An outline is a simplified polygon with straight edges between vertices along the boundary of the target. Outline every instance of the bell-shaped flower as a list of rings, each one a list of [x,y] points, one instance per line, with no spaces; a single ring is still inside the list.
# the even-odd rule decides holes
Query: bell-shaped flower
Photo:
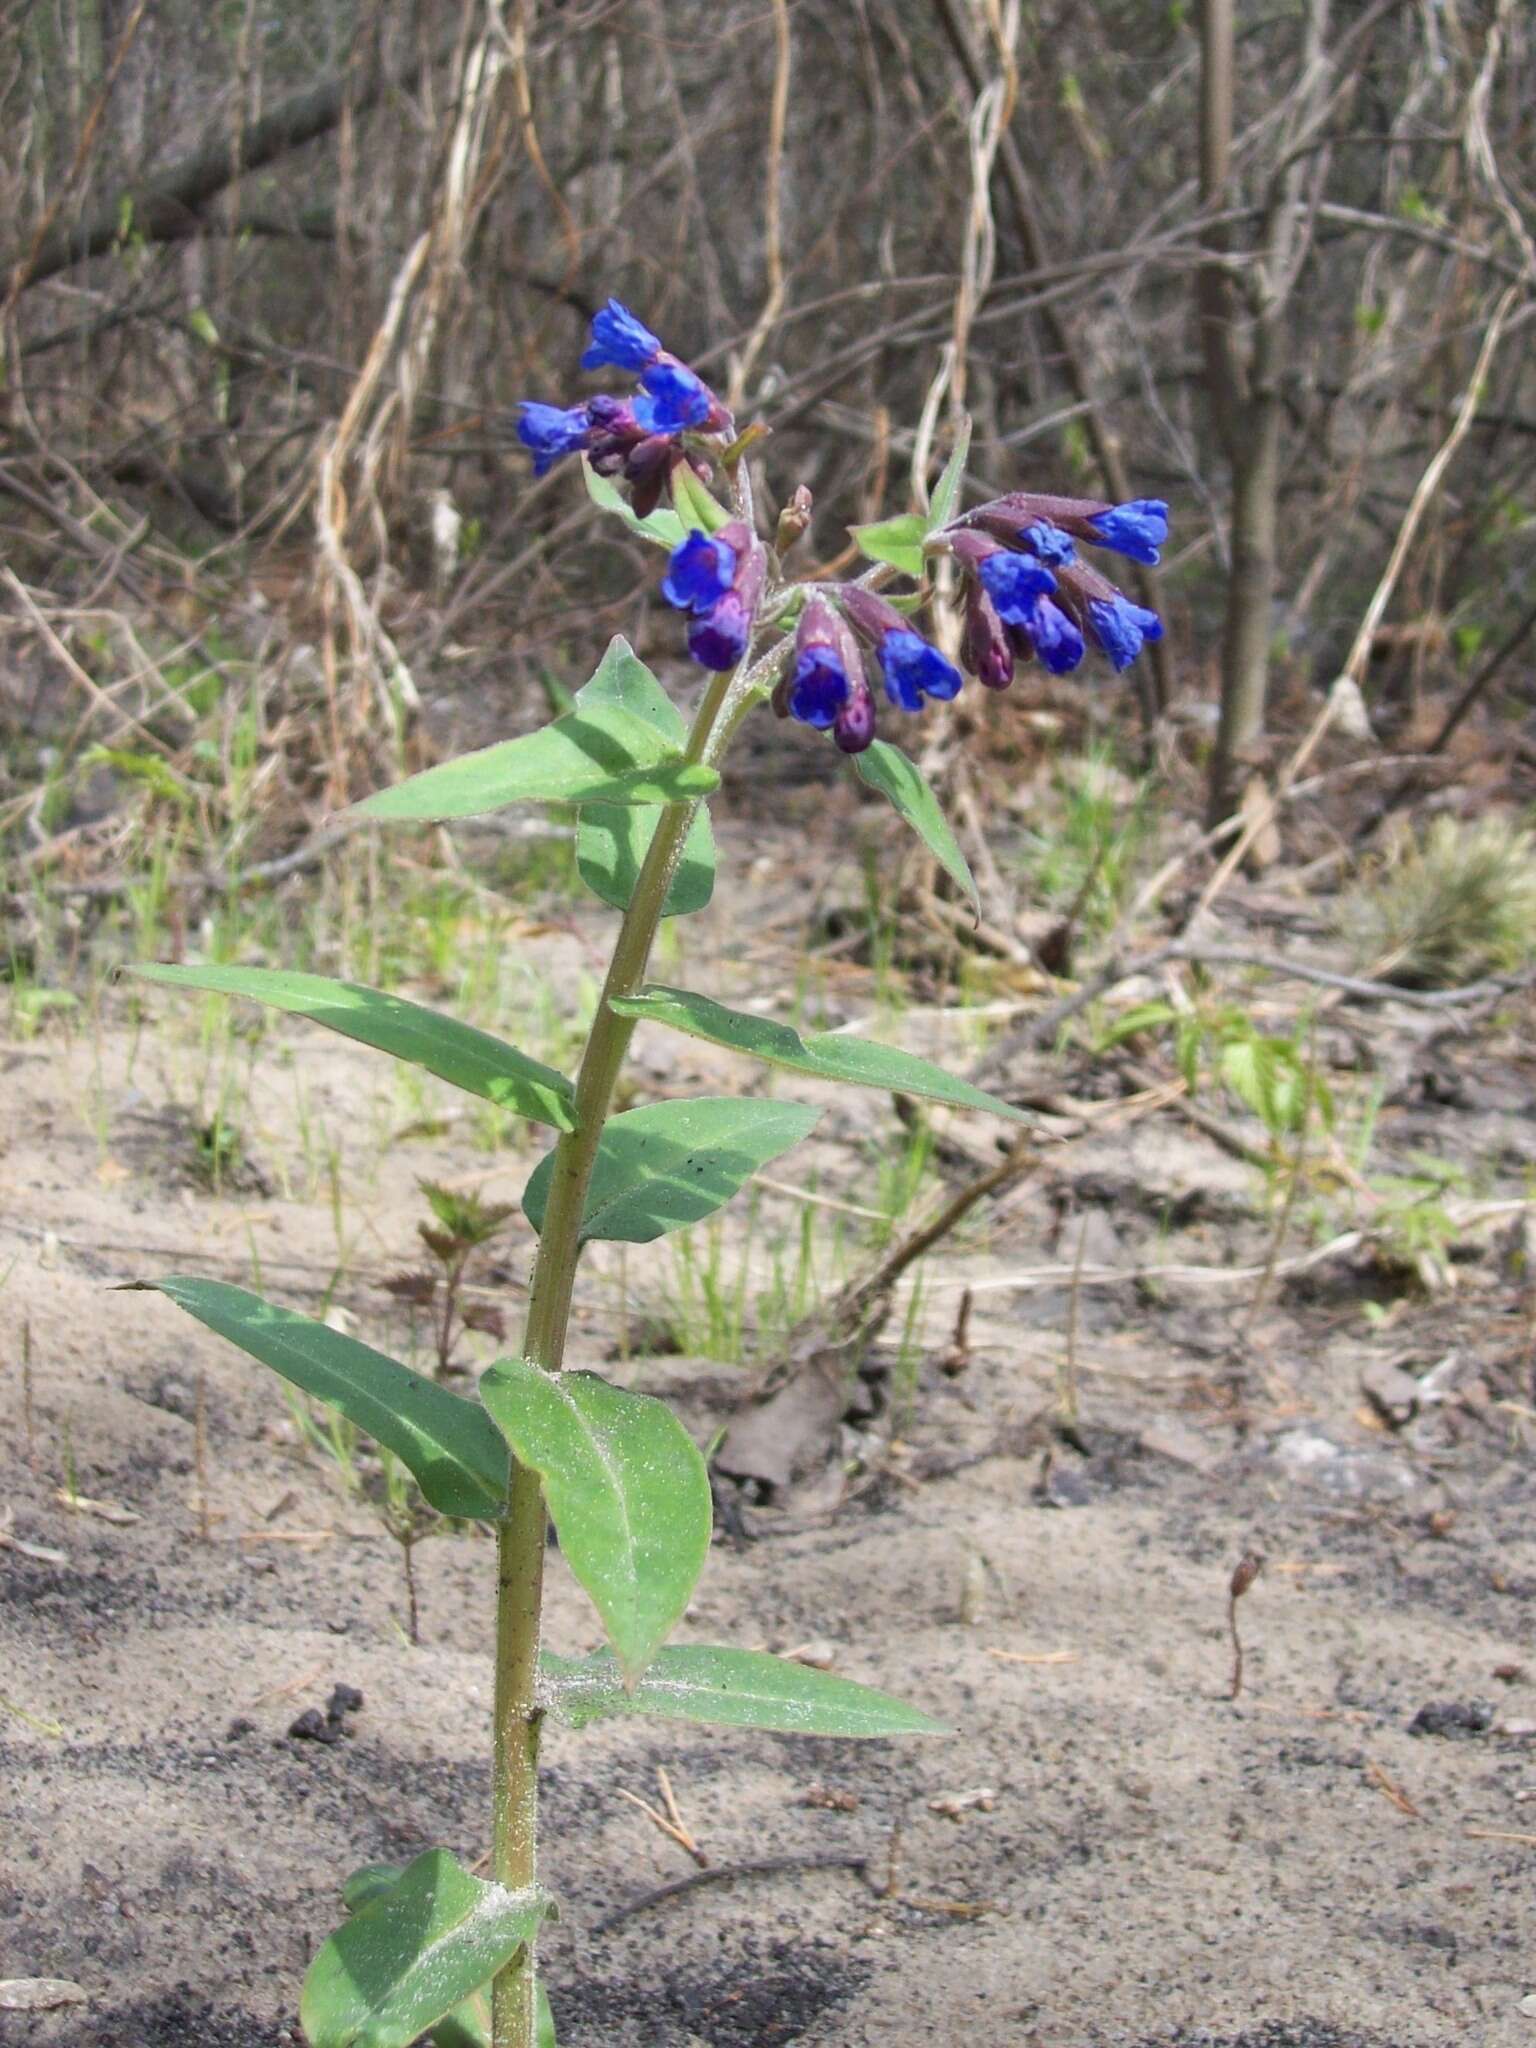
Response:
[[[687,637],[690,655],[703,666],[721,672],[734,668],[746,652],[767,569],[763,549],[744,522],[730,521],[712,536],[694,528],[672,553],[662,587],[663,597],[677,608],[691,614]]]
[[[843,634],[838,631],[840,622],[829,601],[815,595],[807,601],[797,628],[792,662],[782,700],[789,716],[818,730],[831,730],[851,695],[851,684]]]
[[[519,441],[533,453],[535,475],[542,477],[564,456],[589,445],[592,437],[592,424],[586,405],[565,409],[527,400],[520,405],[517,432]]]
[[[1086,621],[1097,643],[1117,671],[1123,671],[1135,661],[1144,643],[1161,639],[1164,625],[1156,612],[1135,603],[1116,590],[1109,597],[1089,597],[1085,604]]]
[[[904,616],[877,594],[856,584],[841,587],[837,598],[849,622],[873,646],[889,701],[906,712],[919,712],[926,697],[947,702],[958,694],[964,680],[959,670],[941,651],[913,630]]]
[[[583,370],[610,366],[638,373],[647,368],[662,354],[662,344],[627,307],[612,296],[591,322],[591,341],[580,360]]]

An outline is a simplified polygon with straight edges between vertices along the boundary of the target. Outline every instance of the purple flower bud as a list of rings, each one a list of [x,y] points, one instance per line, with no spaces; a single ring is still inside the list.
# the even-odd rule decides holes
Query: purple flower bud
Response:
[[[535,476],[543,476],[562,457],[587,445],[592,429],[586,406],[564,409],[529,401],[519,406],[518,438],[533,454]]]
[[[850,694],[834,720],[832,729],[835,743],[842,752],[849,755],[861,754],[872,744],[876,729],[875,701],[867,683],[861,683]]]
[[[702,380],[683,364],[663,357],[644,370],[641,381],[645,391],[633,403],[634,414],[641,427],[650,433],[673,434],[707,425],[716,409],[716,402]]]
[[[661,593],[668,603],[681,610],[702,614],[709,613],[731,587],[737,569],[737,557],[734,549],[722,539],[694,528],[670,556],[668,572],[661,585]]]
[[[588,369],[610,366],[640,373],[662,353],[660,341],[617,298],[611,298],[592,320],[590,345],[581,357],[581,368]]]
[[[990,598],[982,586],[967,579],[966,608],[962,642],[962,659],[965,666],[985,687],[996,690],[1006,689],[1014,676],[1015,653],[1006,628]]]
[[[1028,627],[1035,602],[1057,589],[1057,579],[1047,567],[1031,558],[999,551],[985,557],[978,566],[980,579],[1003,621],[1010,625]]]
[[[1150,567],[1160,560],[1159,547],[1167,539],[1169,527],[1167,503],[1161,500],[1139,499],[1095,513],[1087,520],[1098,542]]]
[[[636,517],[645,518],[659,507],[673,465],[681,457],[674,441],[667,435],[652,433],[631,446],[624,460],[623,473],[632,486],[631,505]]]

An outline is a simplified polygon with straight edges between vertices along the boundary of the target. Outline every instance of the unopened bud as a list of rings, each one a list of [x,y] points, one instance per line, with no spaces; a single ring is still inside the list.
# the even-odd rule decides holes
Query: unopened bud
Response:
[[[812,507],[812,495],[808,487],[802,484],[796,488],[791,498],[779,515],[775,537],[775,548],[781,557],[794,546],[810,526]]]

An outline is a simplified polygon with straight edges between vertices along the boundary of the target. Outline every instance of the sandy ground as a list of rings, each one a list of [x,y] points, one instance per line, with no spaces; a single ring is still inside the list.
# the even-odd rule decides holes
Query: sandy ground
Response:
[[[1532,1405],[1529,1307],[1492,1250],[1467,1262],[1458,1291],[1366,1327],[1349,1263],[1282,1292],[1239,1346],[1243,1289],[1090,1290],[1077,1337],[1079,1445],[1048,1427],[1067,1307],[1063,1289],[983,1296],[969,1371],[952,1381],[927,1364],[902,1445],[847,1491],[745,1512],[745,1535],[721,1534],[684,1636],[815,1652],[944,1716],[956,1739],[859,1746],[631,1722],[547,1738],[547,1879],[565,1909],[543,1952],[564,2048],[968,2043],[968,2048],[1531,2048],[1536,2042],[1536,1536],[1527,1413]],[[46,2048],[264,2048],[297,2040],[297,1986],[346,1870],[443,1842],[472,1861],[485,1847],[492,1551],[483,1537],[438,1537],[417,1551],[423,1642],[406,1645],[397,1550],[297,1434],[273,1382],[156,1297],[108,1288],[179,1262],[248,1283],[254,1245],[271,1293],[311,1308],[335,1242],[326,1175],[300,1173],[289,1068],[265,1057],[250,1109],[268,1184],[208,1194],[185,1176],[184,1082],[113,1022],[100,1035],[0,1046],[0,1411],[7,1543],[0,1547],[0,1976],[70,1979],[87,2002],[46,2014],[0,2014],[0,2041]],[[1238,1223],[1253,1174],[1161,1123],[1082,1144],[1073,1169],[1099,1257],[1143,1252],[1158,1230],[1127,1190],[1165,1180],[1203,1196],[1205,1220],[1156,1238],[1165,1253],[1215,1262],[1263,1247],[1261,1222]],[[491,1194],[514,1193],[527,1162],[457,1150],[453,1136],[341,1157],[356,1234],[347,1287],[366,1334],[388,1341],[382,1300],[355,1276],[407,1256],[419,1171],[477,1172]],[[365,1054],[285,1028],[276,1042],[303,1047],[307,1115],[347,1132],[388,1127]],[[660,1765],[713,1868],[787,1859],[648,1904],[605,1930],[603,1916],[695,1867],[621,1792],[656,1799]],[[1059,1212],[1033,1184],[953,1278],[1061,1257]],[[1361,1399],[1361,1369],[1389,1359],[1420,1378],[1451,1355],[1448,1398],[1394,1432]],[[1526,1075],[1521,1109],[1469,1110],[1461,1140],[1500,1152],[1506,1186],[1527,1187],[1536,1148]],[[728,1413],[739,1375],[673,1359],[630,1376],[683,1387],[692,1424]],[[1243,1696],[1230,1700],[1227,1580],[1246,1551],[1268,1562],[1239,1610],[1248,1653]],[[563,1651],[594,1643],[591,1612],[556,1564],[548,1636]],[[340,1683],[364,1695],[334,1744],[288,1733]],[[194,1390],[204,1373],[210,1528],[200,1533]],[[1411,1726],[1434,1702],[1466,1709],[1428,1733]],[[71,1491],[136,1517],[109,1522],[67,1500]],[[597,1325],[583,1332],[584,1363],[605,1355]],[[671,1077],[694,1085],[691,1046]]]

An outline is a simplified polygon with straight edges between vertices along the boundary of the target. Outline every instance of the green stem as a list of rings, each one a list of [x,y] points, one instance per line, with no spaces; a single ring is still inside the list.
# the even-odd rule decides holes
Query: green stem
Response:
[[[641,986],[672,879],[697,805],[664,806],[622,922],[577,1079],[574,1102],[576,1128],[559,1139],[531,1286],[523,1356],[553,1372],[562,1366],[580,1243],[580,1223],[598,1145],[635,1024],[610,1009],[610,998],[635,994]],[[492,1877],[511,1890],[536,1883],[538,1705],[536,1686],[546,1515],[537,1475],[513,1464],[506,1516],[499,1527],[493,1794]],[[688,759],[714,766],[755,695],[745,664],[733,676],[713,675],[688,736]],[[493,1981],[492,2048],[535,2048],[535,1980],[531,1950],[522,1951]]]

